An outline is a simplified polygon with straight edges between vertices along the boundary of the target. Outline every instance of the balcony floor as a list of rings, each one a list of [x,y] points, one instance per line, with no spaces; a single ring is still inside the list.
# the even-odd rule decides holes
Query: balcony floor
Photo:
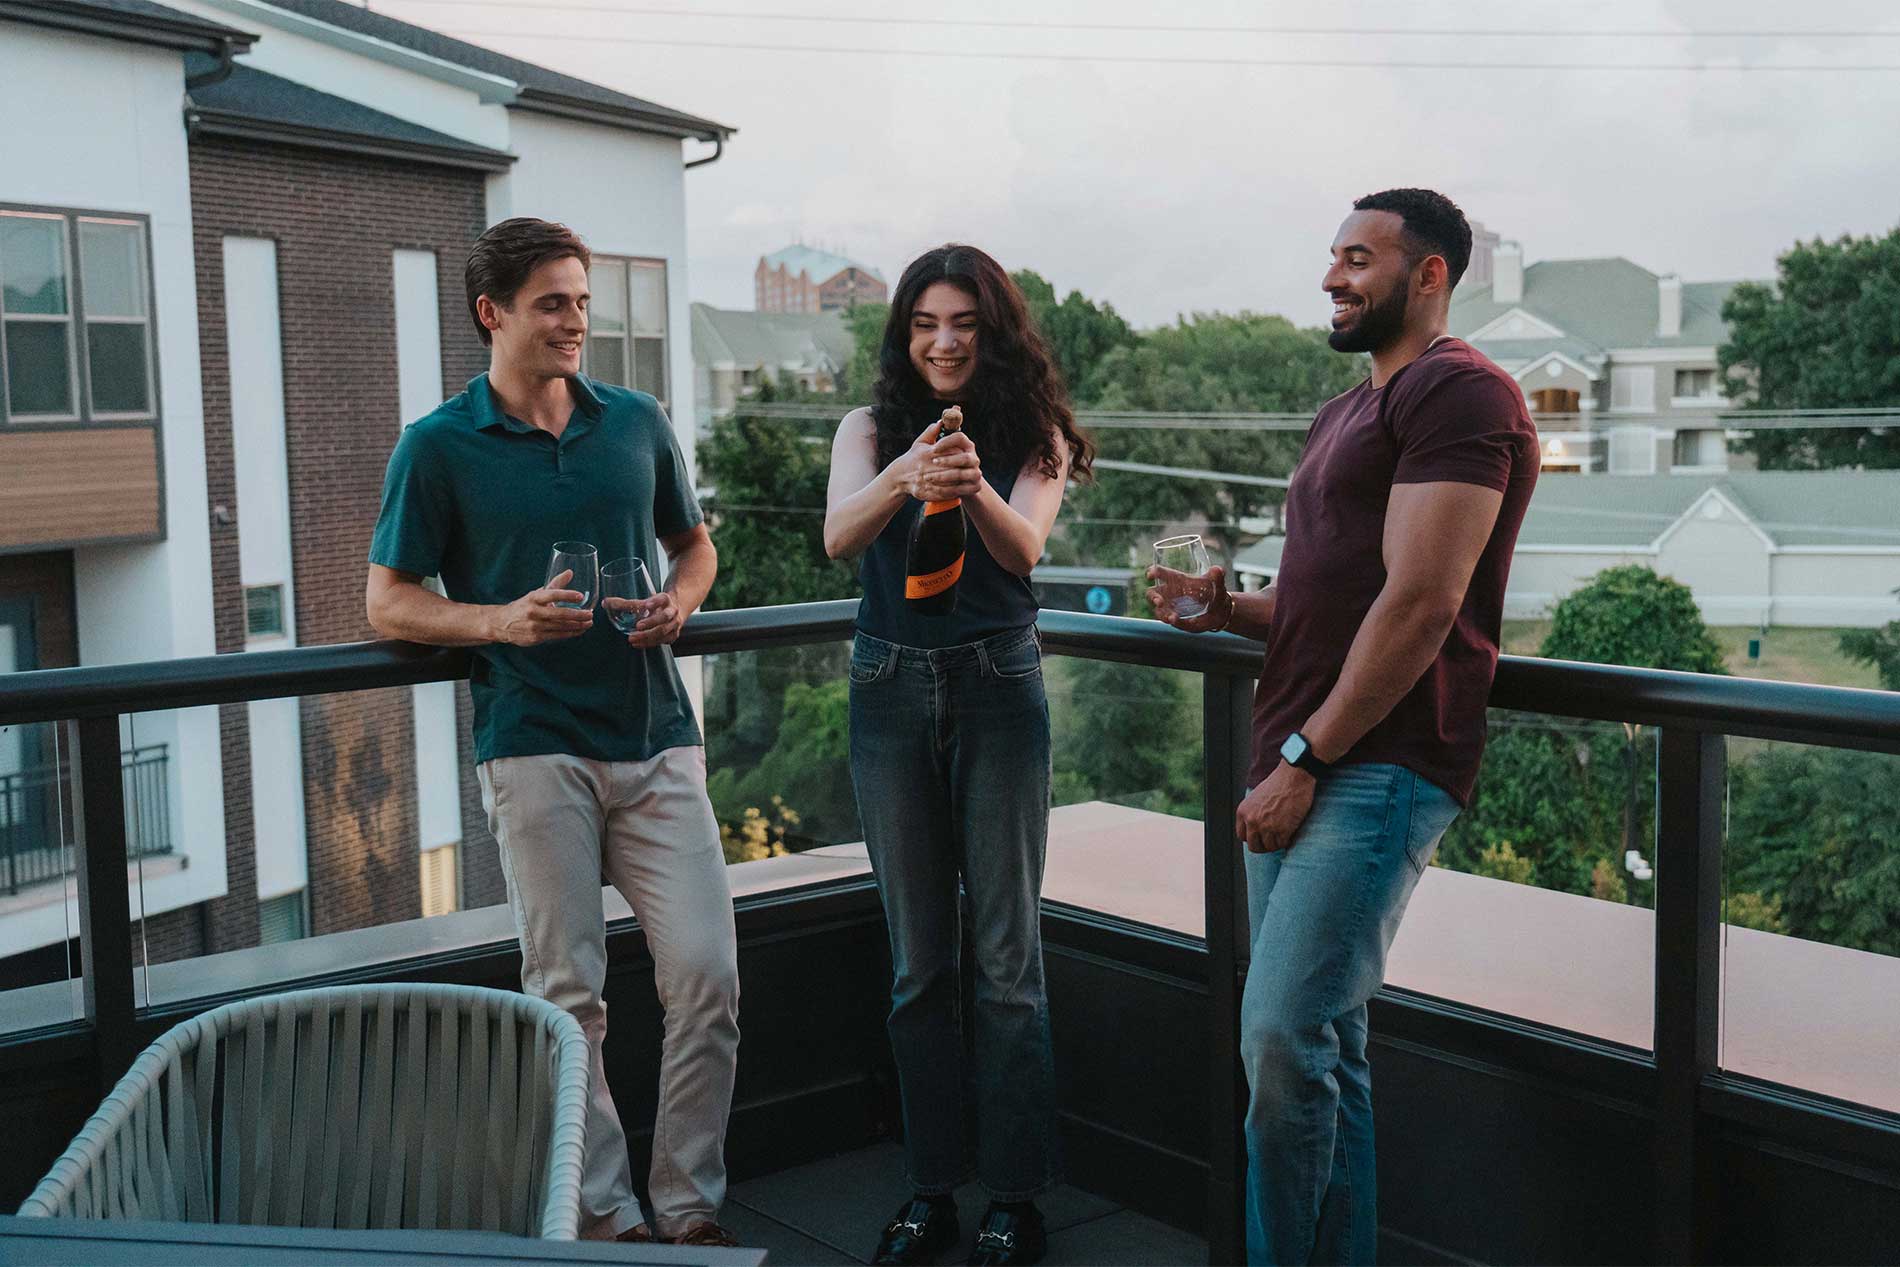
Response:
[[[746,1245],[766,1248],[770,1263],[799,1266],[867,1264],[883,1225],[909,1193],[903,1178],[902,1155],[896,1144],[886,1143],[735,1185],[720,1218]],[[1051,1229],[1047,1264],[1205,1264],[1205,1241],[1081,1190],[1064,1186],[1039,1202]],[[980,1188],[970,1184],[957,1193],[963,1239],[955,1251],[939,1258],[941,1263],[961,1263],[968,1257],[986,1201]]]

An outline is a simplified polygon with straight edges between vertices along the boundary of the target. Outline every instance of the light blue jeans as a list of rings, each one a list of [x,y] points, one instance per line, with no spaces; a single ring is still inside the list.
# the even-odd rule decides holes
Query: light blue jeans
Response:
[[[1246,1191],[1246,1255],[1250,1264],[1372,1263],[1377,1243],[1376,1182],[1366,1004],[1383,982],[1385,959],[1408,900],[1459,805],[1448,793],[1405,768],[1385,763],[1339,767],[1320,780],[1311,812],[1287,851],[1246,854],[1252,951],[1241,1010],[1241,1054],[1251,1092],[1245,1127],[1249,1169]]]

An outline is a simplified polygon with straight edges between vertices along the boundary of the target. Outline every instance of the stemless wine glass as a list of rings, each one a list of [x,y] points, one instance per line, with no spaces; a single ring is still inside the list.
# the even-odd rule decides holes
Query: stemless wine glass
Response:
[[[583,598],[578,602],[559,603],[559,606],[577,609],[592,609],[599,584],[599,563],[597,549],[592,545],[584,542],[560,541],[554,544],[545,583],[549,584],[564,571],[572,571],[572,577],[562,588],[580,592]]]
[[[646,615],[657,592],[645,563],[636,557],[612,561],[601,570],[601,602],[615,628],[624,633],[632,633],[639,620]]]
[[[1209,558],[1201,537],[1195,533],[1166,538],[1154,544],[1155,561],[1159,566],[1184,575],[1187,579],[1185,583],[1163,578],[1157,584],[1178,617],[1191,618],[1208,612],[1212,596],[1212,584],[1206,575],[1210,567]]]

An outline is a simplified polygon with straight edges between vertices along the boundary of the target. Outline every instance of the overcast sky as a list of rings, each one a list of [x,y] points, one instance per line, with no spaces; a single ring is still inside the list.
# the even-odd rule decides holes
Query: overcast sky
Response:
[[[687,174],[691,298],[749,309],[756,258],[796,239],[841,249],[895,279],[907,259],[928,246],[958,238],[1114,305],[1141,326],[1193,311],[1256,309],[1319,325],[1327,308],[1318,286],[1332,234],[1352,197],[1384,186],[1426,184],[1450,194],[1474,220],[1523,243],[1527,260],[1618,255],[1692,281],[1771,276],[1775,255],[1796,239],[1885,232],[1900,221],[1900,6],[1880,0],[1614,0],[1585,6],[1570,0],[1307,0],[968,0],[960,5],[884,0],[371,0],[374,8],[738,128],[722,160]],[[1634,70],[1640,64],[1799,65],[1799,70]],[[1457,63],[1431,66],[1281,65],[1283,61]],[[1366,33],[1397,28],[1462,32],[1429,36]],[[1802,32],[1746,39],[1714,32]],[[1291,34],[1299,26],[1353,34]]]

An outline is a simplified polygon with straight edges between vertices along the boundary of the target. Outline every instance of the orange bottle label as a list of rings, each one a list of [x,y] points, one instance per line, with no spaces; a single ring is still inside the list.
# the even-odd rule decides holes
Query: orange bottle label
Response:
[[[956,583],[960,577],[964,563],[964,556],[960,555],[950,566],[933,573],[909,576],[906,580],[905,593],[907,599],[919,599],[933,597]]]
[[[928,516],[947,512],[959,508],[962,500],[954,498],[948,500],[925,503],[924,514]]]

